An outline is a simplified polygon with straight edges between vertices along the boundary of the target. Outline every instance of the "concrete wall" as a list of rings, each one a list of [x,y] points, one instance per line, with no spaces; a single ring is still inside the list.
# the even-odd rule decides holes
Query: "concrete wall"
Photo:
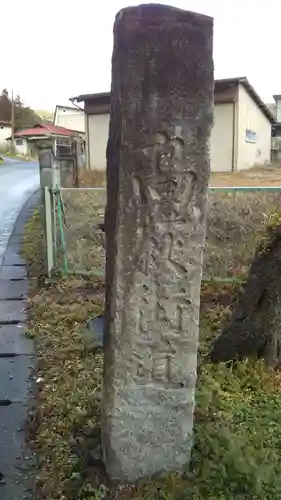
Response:
[[[106,170],[106,151],[109,129],[109,120],[110,116],[107,112],[106,114],[101,114],[87,115],[88,123],[88,131],[86,131],[87,143],[87,159],[88,167],[92,170]]]
[[[11,136],[12,132],[12,128],[9,126],[4,125],[0,125],[0,151],[4,152],[8,151],[9,147],[9,144],[7,140],[6,139]]]
[[[231,171],[233,162],[234,116],[234,103],[228,103],[226,104],[216,104],[214,108],[214,124],[211,135],[211,171]]]
[[[238,139],[237,162],[237,170],[246,169],[259,164],[263,164],[270,161],[271,157],[271,123],[260,108],[248,93],[243,85],[239,85],[238,110]]]
[[[55,125],[61,126],[69,129],[78,131],[85,132],[85,115],[83,111],[78,109],[73,108],[73,109],[67,107],[63,108],[58,107],[56,111],[54,122],[54,126]]]

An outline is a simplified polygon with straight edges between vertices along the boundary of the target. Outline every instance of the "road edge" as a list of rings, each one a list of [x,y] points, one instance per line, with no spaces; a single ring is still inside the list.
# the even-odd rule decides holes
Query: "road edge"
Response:
[[[26,262],[22,256],[26,225],[40,201],[41,189],[36,189],[27,199],[21,209],[15,222],[3,256],[0,269],[0,376],[2,383],[0,387],[0,497],[4,500],[31,500],[33,496],[34,473],[36,473],[37,461],[35,454],[29,449],[26,438],[29,410],[34,400],[34,372],[36,365],[34,341],[26,337],[27,325],[27,300],[30,280],[28,276]]]

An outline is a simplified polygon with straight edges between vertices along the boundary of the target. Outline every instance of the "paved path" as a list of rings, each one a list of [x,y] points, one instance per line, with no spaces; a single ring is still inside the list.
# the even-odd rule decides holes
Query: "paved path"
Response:
[[[24,233],[24,226],[30,216],[39,197],[39,192],[29,198],[39,186],[39,176],[37,163],[13,161],[9,160],[0,166],[0,451],[0,500],[23,500],[33,498],[30,489],[30,471],[35,457],[26,449],[24,427],[30,402],[32,379],[31,375],[34,364],[34,351],[33,342],[25,337],[26,303],[28,288],[27,272],[20,254]]]
[[[29,197],[39,186],[39,168],[37,162],[28,162],[9,159],[5,158],[4,164],[0,164],[0,262],[17,218],[22,207]]]

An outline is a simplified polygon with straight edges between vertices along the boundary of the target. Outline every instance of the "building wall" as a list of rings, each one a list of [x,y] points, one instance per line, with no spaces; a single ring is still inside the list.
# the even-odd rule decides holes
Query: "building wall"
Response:
[[[15,141],[15,151],[17,154],[26,155],[28,154],[28,143],[26,139],[24,138],[16,138]]]
[[[4,125],[0,125],[0,152],[4,152],[8,151],[9,147],[9,144],[7,140],[6,139],[11,136],[12,132],[12,128],[8,126]]]
[[[281,122],[281,101],[279,98],[276,102],[275,106],[276,110],[275,116],[276,114],[276,120],[277,122]]]
[[[215,104],[214,109],[214,125],[211,134],[210,157],[211,155],[211,171],[231,171],[233,162],[233,152],[234,122],[234,103],[229,103],[225,104],[221,103],[222,104]]]
[[[107,112],[106,114],[100,114],[88,115],[88,128],[87,141],[88,139],[87,156],[88,167],[92,170],[106,170],[106,151],[108,138],[109,128],[109,120],[110,116]]]
[[[78,109],[72,108],[74,109],[68,108],[62,108],[58,107],[56,111],[54,122],[54,126],[55,125],[61,126],[69,129],[78,131],[85,132],[85,115],[83,111]]]
[[[270,162],[271,156],[271,123],[243,86],[244,85],[239,85],[238,104],[239,108],[238,123],[238,139],[237,162],[237,168],[238,170],[250,168],[255,165],[262,164]]]
[[[237,102],[216,102],[214,108],[214,124],[211,135],[210,147],[211,165],[211,172],[228,172],[234,170],[246,169],[258,164],[263,164],[270,161],[271,151],[271,123],[243,86],[239,85],[237,96]],[[109,127],[109,112],[103,112],[97,115],[97,109],[93,108],[87,116],[86,134],[87,148],[87,164],[90,169],[101,170],[106,169],[106,151]]]
[[[211,136],[211,167],[212,171],[232,171],[233,141],[233,104],[215,104],[214,125]],[[106,168],[106,151],[109,127],[109,113],[100,114],[87,115],[88,121],[88,131],[86,126],[87,158],[89,169],[102,170]]]

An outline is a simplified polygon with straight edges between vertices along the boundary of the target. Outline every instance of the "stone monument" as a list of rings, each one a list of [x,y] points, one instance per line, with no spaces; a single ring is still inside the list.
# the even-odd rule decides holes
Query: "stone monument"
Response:
[[[209,142],[213,119],[213,65],[212,54],[213,22],[212,18],[166,6],[150,4],[123,9],[117,14],[114,29],[114,48],[112,62],[111,114],[107,154],[106,265],[106,302],[104,340],[105,361],[102,430],[104,460],[110,479],[119,482],[132,482],[162,471],[179,471],[188,466],[192,442],[194,399],[196,376],[200,289],[205,231],[205,210],[209,172]]]

